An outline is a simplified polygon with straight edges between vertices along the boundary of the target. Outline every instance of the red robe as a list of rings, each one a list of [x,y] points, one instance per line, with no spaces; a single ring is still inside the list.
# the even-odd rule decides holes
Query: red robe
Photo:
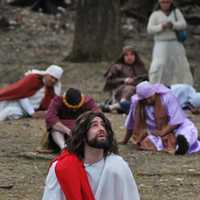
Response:
[[[34,74],[30,74],[21,79],[16,82],[5,87],[0,89],[0,101],[9,100],[16,100],[32,96],[40,89],[44,86],[42,78],[43,77],[42,75]],[[55,94],[54,92],[54,88],[47,88],[46,86],[45,91],[45,95],[42,101],[38,110],[46,110],[48,107],[52,98],[53,98]]]
[[[56,165],[55,171],[57,178],[57,179],[66,198],[70,200],[95,200],[90,186],[89,183],[86,171],[85,172],[84,166],[81,160],[78,159],[75,155],[70,153],[66,150],[65,150],[61,153],[62,154],[55,159],[59,162]]]

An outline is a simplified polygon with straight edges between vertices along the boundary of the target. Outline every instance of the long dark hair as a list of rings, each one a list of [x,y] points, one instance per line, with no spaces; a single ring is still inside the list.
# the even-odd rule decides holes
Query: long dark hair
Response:
[[[87,137],[87,133],[90,128],[91,124],[91,121],[96,117],[100,117],[103,121],[105,125],[105,128],[108,134],[109,145],[108,148],[104,149],[104,156],[109,155],[107,154],[113,153],[118,154],[118,149],[116,141],[114,137],[114,133],[112,129],[110,121],[106,118],[104,114],[100,112],[95,112],[89,111],[84,113],[76,120],[76,124],[75,127],[72,131],[72,137],[68,145],[68,151],[77,155],[81,160],[84,159],[84,148]]]

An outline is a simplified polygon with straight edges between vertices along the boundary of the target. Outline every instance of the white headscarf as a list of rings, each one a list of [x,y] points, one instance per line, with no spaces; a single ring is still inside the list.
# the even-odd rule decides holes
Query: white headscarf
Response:
[[[36,74],[43,75],[48,74],[52,76],[58,80],[54,86],[54,91],[56,95],[61,95],[61,88],[62,86],[60,80],[62,76],[63,72],[63,70],[60,66],[56,65],[51,65],[45,70],[36,70],[38,69],[29,70],[29,71],[25,73],[25,77],[26,76],[30,74]]]
[[[60,80],[62,76],[63,72],[63,70],[60,66],[54,65],[50,65],[46,70],[45,72],[50,75],[57,79],[58,80]]]

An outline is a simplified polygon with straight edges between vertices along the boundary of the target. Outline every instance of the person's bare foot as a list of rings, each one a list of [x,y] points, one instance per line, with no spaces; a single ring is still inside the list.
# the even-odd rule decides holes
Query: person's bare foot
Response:
[[[175,149],[164,149],[163,151],[169,154],[170,154],[174,155],[176,151]]]

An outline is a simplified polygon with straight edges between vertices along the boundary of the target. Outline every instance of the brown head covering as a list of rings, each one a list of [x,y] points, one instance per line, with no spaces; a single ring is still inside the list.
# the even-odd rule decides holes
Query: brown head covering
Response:
[[[124,46],[122,50],[122,52],[120,56],[116,61],[115,63],[118,64],[127,64],[125,63],[124,62],[124,57],[125,53],[129,51],[133,53],[135,56],[135,60],[133,64],[131,65],[140,65],[144,66],[144,64],[140,57],[139,56],[137,52],[137,51],[134,50],[133,46],[129,45],[125,46]]]
[[[113,63],[109,66],[107,71],[105,72],[104,77],[106,77],[110,71],[113,65],[116,64],[122,64],[126,65],[128,64],[124,63],[124,56],[127,51],[130,51],[134,53],[135,57],[135,61],[131,65],[134,70],[136,76],[142,74],[146,74],[146,69],[145,69],[143,61],[142,61],[137,52],[138,51],[135,51],[133,47],[129,45],[128,45],[124,47],[123,46],[122,52],[119,58]]]

